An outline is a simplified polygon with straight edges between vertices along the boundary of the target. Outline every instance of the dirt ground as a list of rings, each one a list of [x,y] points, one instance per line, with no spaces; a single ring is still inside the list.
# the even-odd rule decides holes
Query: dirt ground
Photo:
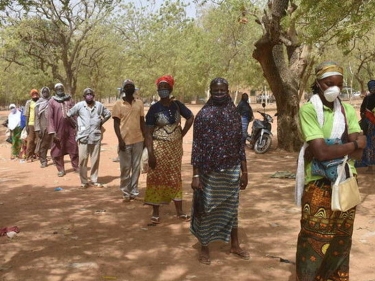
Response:
[[[119,189],[119,164],[112,161],[116,156],[116,142],[112,119],[105,124],[106,130],[102,146],[99,179],[107,188],[79,189],[79,176],[74,173],[66,156],[67,176],[59,178],[55,167],[51,163],[47,168],[41,169],[38,162],[24,163],[10,160],[10,145],[5,142],[4,127],[0,128],[0,228],[18,226],[21,232],[12,239],[5,236],[0,236],[0,281],[68,281],[103,280],[140,281],[159,280],[163,281],[186,280],[233,280],[262,281],[267,280],[290,281],[295,280],[295,255],[300,213],[299,209],[294,204],[294,179],[270,177],[277,172],[295,172],[296,153],[288,153],[277,149],[275,121],[273,126],[274,140],[271,151],[263,155],[258,155],[247,149],[249,180],[248,189],[241,191],[239,214],[239,232],[241,245],[250,251],[251,257],[247,262],[229,254],[229,244],[214,242],[211,246],[211,266],[201,264],[197,261],[199,246],[195,237],[189,233],[189,223],[177,219],[173,204],[161,207],[161,224],[149,227],[151,208],[140,201],[123,203]],[[358,207],[351,256],[351,281],[375,281],[375,198],[374,175],[365,174],[360,169],[359,180],[363,203]],[[185,212],[190,212],[192,193],[190,186],[192,173],[190,162],[192,138],[192,129],[184,139],[183,173],[184,205]],[[146,173],[140,176],[141,196],[145,192]],[[201,108],[197,105],[188,105],[195,114]],[[271,105],[266,108],[271,114],[275,112],[275,106]],[[9,112],[3,111],[0,116],[2,122]],[[261,116],[255,112],[256,119]],[[256,111],[259,105],[253,105]],[[59,186],[62,190],[56,191]]]

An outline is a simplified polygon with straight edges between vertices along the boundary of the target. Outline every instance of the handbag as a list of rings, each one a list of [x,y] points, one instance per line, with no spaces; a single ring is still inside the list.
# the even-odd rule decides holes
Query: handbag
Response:
[[[342,181],[340,180],[344,177],[346,177],[345,167],[347,166],[347,162],[348,156],[345,156],[343,164],[339,168],[338,176],[335,182],[332,186],[331,205],[331,209],[334,211],[340,211],[345,212],[350,209],[361,203],[361,199],[358,186],[357,180],[354,176],[349,166],[349,177]]]
[[[368,109],[366,109],[364,113],[366,118],[373,124],[375,124],[375,116],[373,112]]]

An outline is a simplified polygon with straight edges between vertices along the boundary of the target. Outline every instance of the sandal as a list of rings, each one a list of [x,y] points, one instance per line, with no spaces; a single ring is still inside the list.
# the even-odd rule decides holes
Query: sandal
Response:
[[[177,218],[188,222],[189,220],[190,222],[191,218],[189,215],[185,214],[180,214],[182,215],[177,215]]]
[[[160,222],[160,217],[156,216],[152,216],[151,218],[151,222],[154,224],[159,224]]]
[[[211,263],[211,261],[208,256],[206,256],[202,254],[200,254],[199,257],[199,259],[198,259],[200,263],[207,265],[210,265]]]
[[[231,250],[230,253],[235,255],[244,260],[249,260],[250,258],[250,256],[248,252],[242,249],[241,249],[238,251]]]

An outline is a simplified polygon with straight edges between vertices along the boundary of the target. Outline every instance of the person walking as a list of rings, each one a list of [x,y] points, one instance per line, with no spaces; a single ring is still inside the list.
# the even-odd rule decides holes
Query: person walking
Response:
[[[47,167],[47,153],[51,146],[51,135],[48,134],[48,107],[50,98],[50,90],[48,87],[44,87],[40,90],[41,96],[36,103],[35,110],[35,131],[38,136],[38,141],[36,150],[37,150],[39,155],[40,167],[43,168]]]
[[[246,189],[248,182],[247,165],[243,139],[241,118],[229,94],[229,83],[224,79],[219,77],[212,80],[210,84],[210,98],[198,113],[194,123],[193,142],[191,161],[193,168],[193,176],[191,186],[194,191],[193,197],[192,216],[190,231],[198,240],[201,246],[199,257],[200,262],[207,265],[211,264],[209,249],[209,244],[213,241],[219,240],[232,243],[229,252],[245,260],[249,260],[249,253],[240,246],[238,235],[238,217],[239,195],[240,190]]]
[[[243,137],[243,141],[245,144],[248,134],[248,128],[249,124],[253,119],[253,111],[249,103],[249,97],[247,93],[243,93],[240,101],[238,105],[237,106],[237,110],[240,114],[241,118]]]
[[[299,154],[296,178],[296,202],[301,208],[301,218],[300,222],[301,228],[298,236],[296,258],[296,281],[349,280],[349,260],[352,241],[353,226],[356,211],[356,207],[344,212],[331,210],[332,183],[335,179],[322,176],[312,168],[312,163],[342,158],[348,155],[350,159],[361,157],[362,151],[366,146],[366,137],[360,134],[360,129],[355,110],[351,105],[341,102],[339,97],[343,84],[343,68],[333,61],[326,61],[316,67],[315,72],[316,78],[312,86],[313,95],[308,102],[301,106],[299,114],[301,132],[305,142]],[[349,168],[355,175],[354,160],[348,160]]]
[[[12,103],[9,106],[10,113],[8,114],[7,127],[8,128],[10,132],[11,144],[11,156],[10,158],[11,160],[19,158],[21,148],[21,144],[22,142],[20,138],[22,129],[20,125],[21,121],[21,113],[16,107],[16,105]]]
[[[91,185],[98,187],[103,187],[103,185],[98,182],[98,175],[100,156],[100,152],[102,136],[102,126],[111,116],[110,111],[101,103],[94,100],[95,94],[91,88],[86,88],[83,92],[83,96],[84,100],[76,104],[68,111],[67,116],[70,117],[77,117],[77,130],[76,141],[78,142],[79,164],[79,171],[82,188],[87,188]],[[88,179],[87,174],[88,170],[87,166],[89,157],[91,161],[90,179],[90,183]]]
[[[142,101],[134,98],[135,89],[135,85],[133,81],[127,78],[123,83],[121,100],[118,100],[113,107],[112,112],[112,117],[114,121],[114,128],[118,141],[118,155],[120,166],[120,189],[125,203],[135,199],[139,196],[138,180],[139,180],[141,165],[141,159],[144,146],[144,106]]]
[[[37,153],[36,148],[38,141],[38,134],[35,133],[35,111],[36,103],[39,99],[39,94],[38,90],[34,89],[33,88],[30,92],[31,99],[28,100],[25,105],[25,109],[24,113],[23,113],[26,118],[26,132],[27,130],[26,151],[25,160],[28,162],[33,162],[33,160],[37,158],[38,152]]]
[[[362,159],[356,161],[355,166],[358,167],[367,167],[366,173],[374,173],[373,167],[375,164],[375,80],[370,80],[368,83],[369,94],[364,98],[360,108],[360,114],[366,125],[366,131],[367,145],[363,152]]]
[[[48,134],[52,135],[51,155],[58,171],[58,176],[62,177],[66,174],[64,162],[64,155],[69,154],[73,170],[78,173],[79,172],[78,161],[78,147],[75,139],[76,133],[76,119],[67,117],[67,112],[75,105],[70,95],[66,94],[63,84],[57,83],[54,88],[55,94],[49,101],[47,116],[48,116]]]
[[[170,98],[174,85],[174,78],[169,75],[164,75],[156,80],[157,89],[160,100],[151,106],[146,115],[146,137],[145,141],[148,152],[148,157],[149,169],[147,175],[144,203],[152,206],[153,210],[151,219],[151,223],[156,224],[160,223],[159,207],[163,204],[168,204],[173,200],[176,210],[177,218],[189,221],[190,217],[183,212],[182,203],[182,185],[181,172],[183,148],[182,147],[182,140],[192,125],[194,120],[194,115],[184,104],[177,100],[173,102]],[[186,119],[183,129],[181,127],[181,116]]]

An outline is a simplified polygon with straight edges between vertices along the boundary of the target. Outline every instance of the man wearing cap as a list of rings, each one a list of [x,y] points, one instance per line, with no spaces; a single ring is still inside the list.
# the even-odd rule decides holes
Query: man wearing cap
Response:
[[[47,111],[48,119],[48,134],[52,135],[51,155],[58,171],[58,176],[63,177],[66,173],[64,165],[64,155],[69,154],[72,166],[75,172],[79,172],[78,163],[78,147],[75,139],[76,133],[76,123],[74,118],[69,118],[67,115],[68,110],[74,106],[74,102],[70,95],[66,94],[62,83],[57,83],[54,88],[56,94],[49,100],[48,113]]]
[[[142,101],[134,98],[135,86],[134,82],[128,79],[123,82],[123,89],[122,100],[118,100],[113,107],[112,116],[114,120],[114,128],[118,141],[118,153],[120,161],[120,190],[122,191],[124,202],[128,202],[135,199],[139,195],[138,182],[140,171],[140,166],[144,143],[144,106]]]
[[[84,100],[78,103],[67,112],[68,117],[77,116],[77,130],[76,141],[78,142],[79,162],[79,166],[81,185],[82,188],[86,188],[90,185],[100,187],[104,186],[98,182],[98,174],[100,155],[100,150],[102,137],[102,133],[101,129],[103,124],[110,118],[111,114],[109,110],[103,106],[103,104],[94,100],[95,94],[91,88],[86,88],[83,92],[83,96]],[[87,173],[87,166],[89,156],[91,161],[90,180],[88,180]]]
[[[39,94],[38,90],[34,89],[33,88],[30,92],[31,99],[30,99],[26,102],[25,109],[24,113],[23,113],[26,118],[26,129],[28,134],[27,137],[27,142],[26,155],[25,157],[27,161],[33,161],[38,153],[36,150],[36,145],[38,141],[38,136],[35,132],[35,110],[36,102],[37,102],[39,98]]]

